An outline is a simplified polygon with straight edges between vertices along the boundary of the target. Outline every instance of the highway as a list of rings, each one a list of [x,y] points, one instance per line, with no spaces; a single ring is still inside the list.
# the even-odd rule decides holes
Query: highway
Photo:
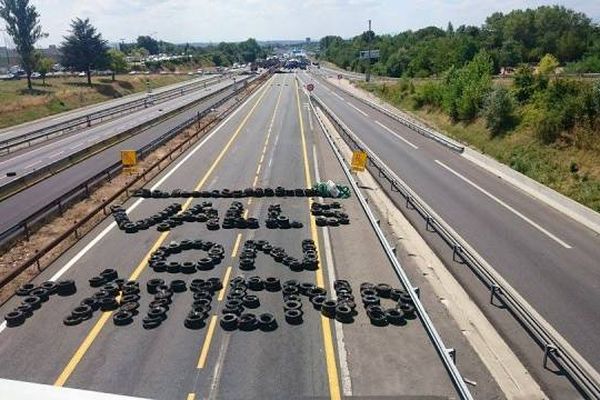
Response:
[[[216,102],[232,93],[233,87],[186,110],[147,128],[127,139],[93,155],[18,192],[0,202],[0,214],[4,216],[0,222],[0,232],[5,232],[52,201],[59,198],[73,188],[112,165],[120,159],[120,150],[137,150],[156,139],[168,131],[194,116],[198,113],[212,107]],[[42,147],[33,148],[34,156],[29,152],[17,153],[23,156],[14,160],[8,158],[7,162],[22,162],[26,158],[33,157],[37,154],[41,153],[46,155],[44,160],[48,163],[68,155],[69,151],[78,151],[87,143],[81,139],[80,133],[54,140]],[[121,122],[118,120],[89,129],[96,134],[87,145],[94,143],[103,137],[115,134],[114,127],[121,129]],[[232,82],[224,82],[217,85],[208,92],[203,91],[196,95],[191,96],[205,95],[227,85]],[[134,115],[134,120],[145,120],[149,115]],[[64,141],[68,141],[74,149],[65,148]],[[38,168],[45,163],[41,162],[31,168]],[[184,99],[176,99],[177,104]]]
[[[600,271],[597,266],[600,255],[600,240],[599,235],[545,204],[519,190],[464,158],[460,154],[418,134],[391,118],[359,101],[333,85],[324,83],[317,75],[304,73],[301,78],[306,82],[314,82],[316,87],[314,93],[389,167],[403,180],[481,255],[590,363],[596,368],[600,369],[600,320],[597,316],[600,302]]]
[[[385,283],[402,288],[355,197],[340,201],[351,224],[319,229],[310,215],[311,200],[306,197],[283,197],[249,197],[240,199],[133,199],[124,205],[132,220],[143,219],[177,201],[185,210],[209,200],[222,217],[234,200],[242,202],[245,217],[258,217],[260,228],[208,230],[203,222],[185,223],[164,233],[152,228],[129,235],[118,229],[109,217],[35,279],[35,283],[68,279],[76,281],[77,294],[66,297],[53,296],[19,327],[0,326],[0,378],[157,399],[237,399],[340,398],[344,396],[429,396],[433,398],[458,398],[457,391],[418,317],[401,326],[376,327],[369,322],[361,303],[353,322],[341,324],[319,314],[302,295],[303,322],[292,326],[284,318],[281,291],[257,290],[260,306],[250,312],[257,314],[269,312],[276,316],[277,328],[271,331],[225,331],[218,322],[228,295],[234,294],[228,283],[236,276],[276,277],[282,282],[292,279],[324,287],[330,292],[335,279],[346,279],[359,300],[362,282]],[[319,180],[335,179],[339,184],[348,184],[310,113],[292,74],[277,74],[216,128],[146,187],[152,189],[220,190],[265,187],[307,188]],[[106,268],[116,268],[120,277],[141,283],[139,314],[129,326],[115,326],[112,312],[95,312],[91,318],[75,326],[65,326],[62,321],[82,300],[98,291],[87,282]],[[185,328],[183,322],[193,300],[190,290],[174,294],[165,320],[155,329],[143,329],[142,321],[152,297],[145,288],[151,278],[190,281],[215,277],[224,281],[224,288],[214,294],[206,324],[197,330]],[[224,259],[210,270],[190,274],[157,272],[147,267],[150,254],[159,248],[184,239],[210,241],[224,246]],[[319,257],[319,269],[295,271],[258,251],[254,270],[240,270],[240,256],[247,240],[265,240],[295,257],[302,257],[302,240],[314,239]],[[278,203],[284,215],[303,224],[299,229],[268,229],[264,226],[269,206]],[[194,250],[171,255],[168,260],[189,261],[204,257],[204,251]],[[501,397],[490,384],[472,388],[486,398]],[[474,364],[479,383],[491,381],[482,364]],[[23,300],[15,296],[2,307],[3,316]],[[394,304],[391,300],[381,299],[382,304]]]
[[[107,111],[116,108],[144,99],[150,99],[175,89],[181,89],[188,90],[195,87],[201,88],[220,77],[212,75],[188,80],[178,83],[154,89],[150,95],[146,91],[125,96],[120,98],[99,103],[50,116],[0,130],[0,142],[2,142],[29,134],[30,132],[45,129],[55,125],[61,124],[87,116],[91,114]],[[147,106],[152,107],[152,103]]]
[[[220,89],[233,85],[233,81],[228,79],[206,88],[201,89],[165,102],[159,106],[132,112],[121,117],[73,134],[62,136],[53,140],[47,141],[40,145],[14,152],[0,158],[0,186],[5,186],[18,179],[59,160],[64,159],[86,148],[101,142],[122,132],[126,132],[201,99]],[[8,172],[15,172],[17,176],[7,176]]]

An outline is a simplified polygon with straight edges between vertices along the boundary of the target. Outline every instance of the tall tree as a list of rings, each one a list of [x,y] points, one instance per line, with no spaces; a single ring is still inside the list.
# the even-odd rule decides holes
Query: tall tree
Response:
[[[29,4],[29,0],[0,0],[0,16],[6,21],[7,31],[11,37],[16,46],[17,51],[21,59],[22,68],[26,71],[28,88],[32,90],[31,75],[35,66],[34,44],[40,39],[48,35],[43,33],[39,18],[40,16],[35,6]]]
[[[118,50],[114,49],[109,49],[108,54],[109,66],[112,72],[112,81],[115,81],[115,74],[125,72],[127,68],[127,62],[124,53]]]
[[[141,48],[146,48],[144,49],[148,50],[149,54],[154,55],[159,53],[159,42],[151,37],[152,36],[139,36],[137,39],[137,46]]]
[[[84,20],[77,18],[71,22],[71,34],[65,37],[61,47],[63,65],[77,70],[86,72],[88,84],[91,86],[91,70],[97,68],[105,68],[108,63],[108,58],[107,54],[108,48],[107,43],[91,24],[88,18]]]

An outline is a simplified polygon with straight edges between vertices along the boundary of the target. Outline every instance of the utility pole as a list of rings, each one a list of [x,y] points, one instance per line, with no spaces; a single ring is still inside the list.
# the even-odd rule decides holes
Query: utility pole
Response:
[[[371,21],[369,18],[368,22],[367,41],[367,48],[368,46],[367,53],[367,67],[366,71],[365,80],[367,83],[370,82],[370,74],[371,46],[371,34],[370,36],[371,28]]]

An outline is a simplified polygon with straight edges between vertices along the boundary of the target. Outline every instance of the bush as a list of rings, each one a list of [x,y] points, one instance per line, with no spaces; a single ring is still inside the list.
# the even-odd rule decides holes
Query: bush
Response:
[[[505,132],[514,126],[515,121],[514,110],[515,108],[514,101],[509,91],[503,87],[497,87],[489,93],[485,99],[482,114],[486,122],[486,126],[490,131],[493,137],[499,135]]]
[[[442,86],[438,83],[434,82],[426,82],[417,89],[413,97],[414,101],[414,106],[417,108],[421,108],[426,105],[438,107],[441,105],[442,101],[443,94],[443,90]]]

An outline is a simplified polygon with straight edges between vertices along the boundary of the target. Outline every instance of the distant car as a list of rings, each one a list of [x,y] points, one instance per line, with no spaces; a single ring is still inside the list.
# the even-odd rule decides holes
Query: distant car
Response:
[[[33,72],[31,75],[31,78],[34,79],[39,79],[41,78],[41,74],[37,72]]]
[[[128,73],[130,74],[128,75],[135,75],[139,73],[136,71],[132,71]]]
[[[87,75],[86,72],[80,72],[76,75],[79,77],[85,77]]]
[[[10,73],[9,74],[1,75],[0,76],[0,80],[11,80],[18,79],[17,75]]]

